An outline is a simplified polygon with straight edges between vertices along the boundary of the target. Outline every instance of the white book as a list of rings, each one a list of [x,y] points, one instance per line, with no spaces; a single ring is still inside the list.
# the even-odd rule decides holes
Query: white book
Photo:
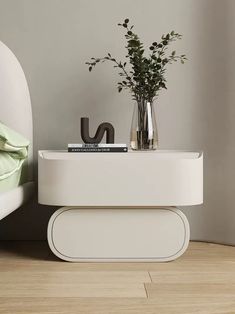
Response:
[[[127,144],[102,144],[104,143],[98,144],[87,144],[84,143],[80,144],[68,144],[68,148],[90,148],[88,147],[95,148],[93,147],[100,148],[127,148]]]

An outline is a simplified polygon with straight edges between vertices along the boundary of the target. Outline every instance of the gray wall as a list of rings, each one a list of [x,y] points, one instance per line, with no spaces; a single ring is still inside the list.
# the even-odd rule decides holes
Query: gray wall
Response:
[[[234,182],[235,174],[234,158],[235,154],[234,94],[235,72],[234,22],[235,2],[227,0],[121,0],[117,1],[111,0],[0,0],[0,39],[11,48],[20,61],[27,77],[32,98],[34,129],[35,173],[38,149],[65,149],[68,142],[80,142],[79,123],[80,116],[89,116],[94,130],[101,121],[107,120],[115,125],[117,142],[128,142],[133,105],[131,98],[127,93],[118,94],[116,88],[117,76],[108,64],[96,68],[95,72],[89,73],[84,63],[92,56],[102,56],[109,51],[119,58],[125,57],[123,31],[115,25],[128,16],[136,26],[136,30],[147,45],[172,29],[184,34],[183,40],[175,44],[176,50],[187,54],[189,61],[183,66],[179,64],[172,65],[168,73],[168,91],[162,92],[156,103],[156,108],[161,149],[202,149],[205,154],[205,205],[183,209],[190,221],[193,239],[231,243],[235,243],[235,208],[234,204],[235,188]],[[38,206],[35,200],[0,222],[0,239],[45,239],[47,222],[54,209]]]

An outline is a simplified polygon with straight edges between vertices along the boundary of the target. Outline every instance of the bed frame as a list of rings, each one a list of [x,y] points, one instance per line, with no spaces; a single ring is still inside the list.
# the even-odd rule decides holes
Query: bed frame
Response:
[[[33,140],[32,111],[29,91],[26,79],[22,68],[18,60],[9,48],[0,41],[0,121],[20,133],[28,139],[30,140],[28,164],[29,169],[28,174],[28,182],[16,188],[6,192],[0,193],[0,220],[21,206],[31,196],[34,189],[33,176],[33,150],[32,146]]]

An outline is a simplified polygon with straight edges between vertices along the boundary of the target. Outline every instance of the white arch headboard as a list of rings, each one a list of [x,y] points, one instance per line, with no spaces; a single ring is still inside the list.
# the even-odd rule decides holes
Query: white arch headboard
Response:
[[[28,87],[26,79],[22,68],[19,62],[15,56],[9,48],[4,44],[0,40],[0,121],[20,133],[28,139],[30,140],[29,155],[29,180],[32,179],[32,165],[33,151],[32,147],[33,141],[33,136],[32,113],[30,96]]]

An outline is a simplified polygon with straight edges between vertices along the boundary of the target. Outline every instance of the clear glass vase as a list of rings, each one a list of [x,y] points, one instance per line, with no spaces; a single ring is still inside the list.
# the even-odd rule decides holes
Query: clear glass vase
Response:
[[[145,101],[147,100],[143,100],[135,103],[132,121],[130,139],[130,143],[131,149],[136,150],[155,150],[158,146],[158,137],[156,120],[155,115],[153,102]]]

